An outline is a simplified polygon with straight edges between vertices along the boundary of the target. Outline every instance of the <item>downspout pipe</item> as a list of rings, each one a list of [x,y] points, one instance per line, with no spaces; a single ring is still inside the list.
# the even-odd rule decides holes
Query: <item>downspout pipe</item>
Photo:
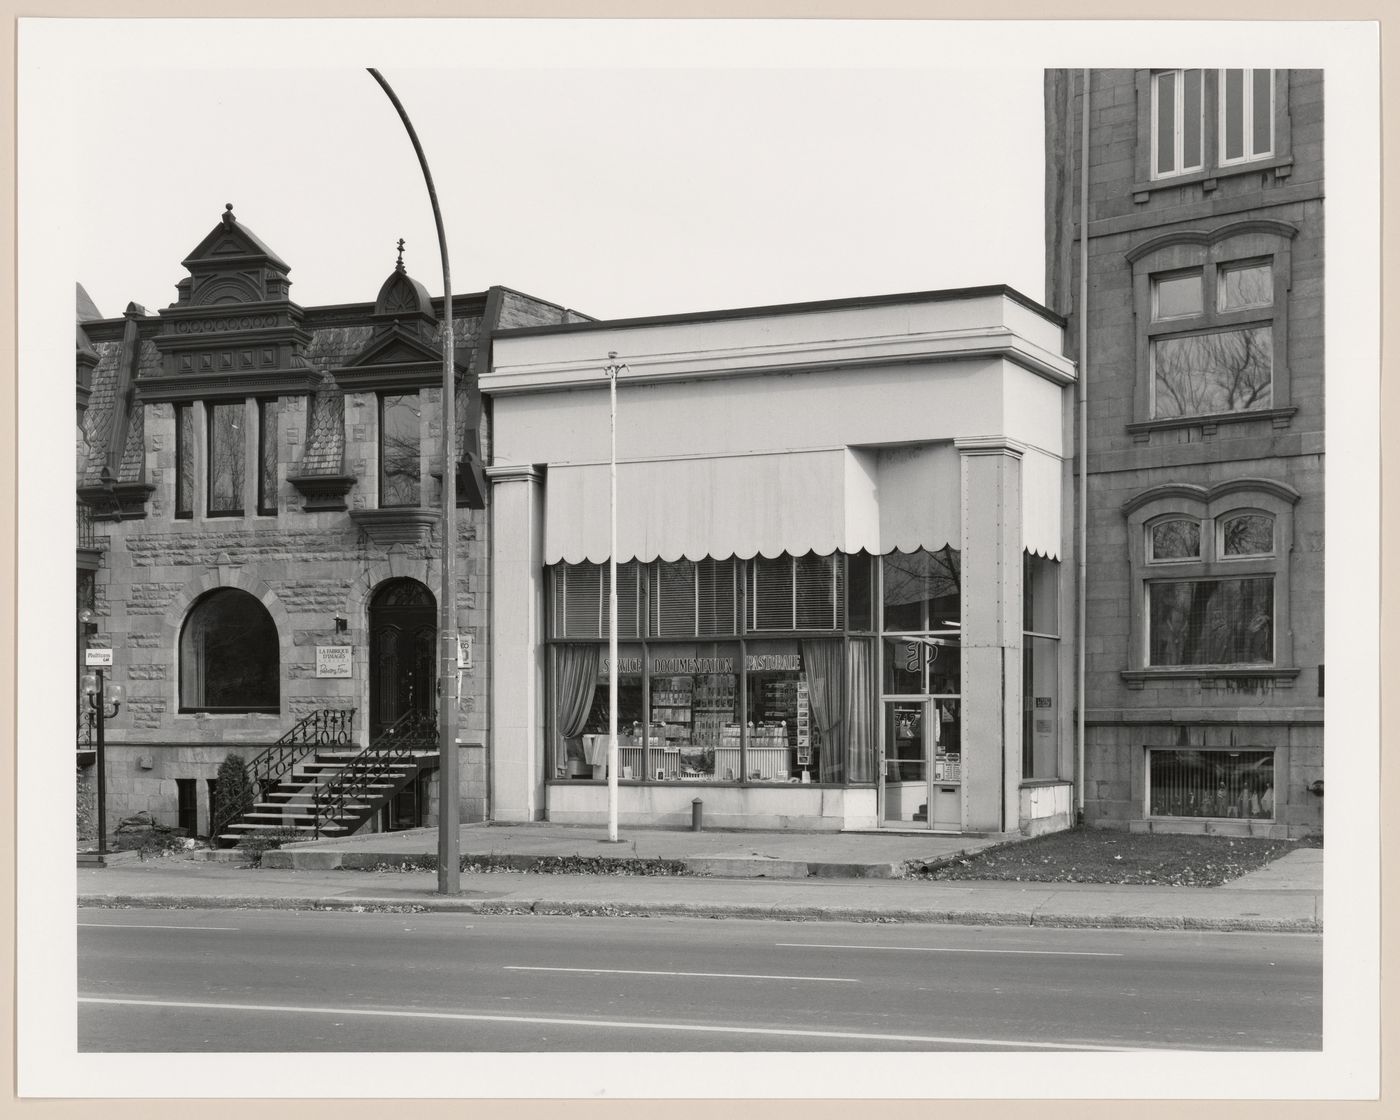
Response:
[[[1079,512],[1077,558],[1077,624],[1076,633],[1077,655],[1076,742],[1076,823],[1083,825],[1085,804],[1085,759],[1087,747],[1085,736],[1087,584],[1087,507],[1088,373],[1087,319],[1089,250],[1088,245],[1088,166],[1090,123],[1090,70],[1081,70],[1081,147],[1079,171],[1080,198],[1078,226],[1079,246],[1079,278],[1077,302],[1078,366],[1077,384],[1079,403]]]

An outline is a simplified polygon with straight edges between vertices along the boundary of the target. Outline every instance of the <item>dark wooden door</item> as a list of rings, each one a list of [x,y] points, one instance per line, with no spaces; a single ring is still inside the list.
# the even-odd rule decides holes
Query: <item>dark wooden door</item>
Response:
[[[437,619],[435,598],[425,586],[410,578],[387,581],[375,592],[369,610],[370,666],[370,733],[372,742],[386,728],[411,710],[430,716],[436,706]]]

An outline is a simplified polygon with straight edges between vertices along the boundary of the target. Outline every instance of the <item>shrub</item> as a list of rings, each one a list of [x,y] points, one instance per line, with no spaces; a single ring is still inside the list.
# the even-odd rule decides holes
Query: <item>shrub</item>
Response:
[[[254,790],[242,757],[231,752],[226,755],[217,772],[213,816],[211,822],[211,841],[217,844],[218,835],[226,826],[254,805]]]

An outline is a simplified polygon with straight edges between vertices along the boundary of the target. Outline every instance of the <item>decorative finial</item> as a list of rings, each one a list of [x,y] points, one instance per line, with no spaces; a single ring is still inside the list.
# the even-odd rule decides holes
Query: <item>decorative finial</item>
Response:
[[[398,256],[395,268],[396,272],[401,273],[405,272],[403,257],[403,252],[405,247],[405,243],[404,239],[400,238],[397,243],[398,252]]]
[[[231,202],[226,204],[226,208],[225,213],[221,216],[223,223],[230,225],[236,221],[233,211],[233,205]]]

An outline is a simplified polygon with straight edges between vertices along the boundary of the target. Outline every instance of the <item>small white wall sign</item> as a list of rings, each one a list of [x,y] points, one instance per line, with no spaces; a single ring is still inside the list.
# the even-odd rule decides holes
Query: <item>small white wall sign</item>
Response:
[[[85,667],[96,667],[109,668],[113,666],[113,651],[109,648],[90,648],[85,650]]]
[[[318,646],[316,650],[316,677],[321,678],[351,678],[352,646]]]

